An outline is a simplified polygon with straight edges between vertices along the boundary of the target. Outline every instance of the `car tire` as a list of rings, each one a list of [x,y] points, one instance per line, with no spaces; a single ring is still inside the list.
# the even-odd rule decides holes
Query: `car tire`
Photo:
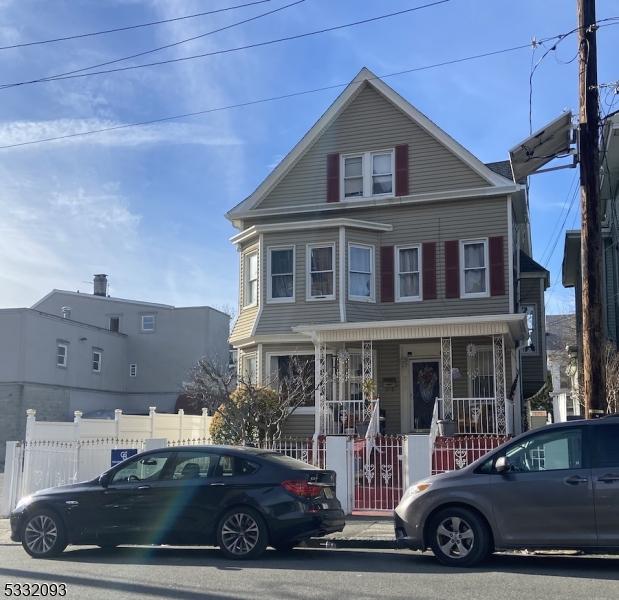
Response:
[[[221,519],[217,528],[217,542],[222,552],[226,557],[239,560],[257,558],[265,552],[268,542],[268,532],[264,520],[257,511],[249,507],[237,507],[226,512]]]
[[[451,566],[471,567],[481,562],[490,554],[492,546],[490,533],[487,524],[474,512],[465,508],[454,507],[441,510],[432,517],[428,528],[429,544],[436,558],[444,565]]]
[[[57,513],[43,509],[35,510],[27,517],[22,530],[22,545],[25,551],[33,558],[51,558],[57,556],[63,552],[67,545],[67,541],[66,528],[62,520]]]

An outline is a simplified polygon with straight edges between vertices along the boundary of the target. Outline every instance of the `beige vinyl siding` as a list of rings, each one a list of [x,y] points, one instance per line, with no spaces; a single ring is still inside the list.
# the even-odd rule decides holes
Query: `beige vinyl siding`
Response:
[[[321,323],[333,323],[340,322],[339,301],[339,232],[337,228],[314,231],[302,231],[264,234],[263,242],[265,251],[260,263],[262,272],[267,274],[267,267],[268,247],[273,246],[295,246],[295,303],[280,303],[270,304],[265,301],[257,329],[257,334],[280,333],[290,332],[293,326],[302,324]],[[335,272],[335,300],[306,300],[306,274],[307,244],[335,244],[334,262]]]
[[[331,152],[341,154],[392,148],[399,144],[409,144],[409,190],[411,194],[488,186],[489,183],[373,88],[366,84],[337,118],[263,200],[256,208],[269,208],[326,202],[326,158]]]
[[[237,340],[241,340],[250,336],[252,332],[256,317],[259,311],[259,305],[244,308],[245,278],[245,261],[244,257],[250,252],[257,251],[259,247],[257,243],[251,243],[240,249],[239,270],[239,314],[234,324],[230,338],[230,342],[233,343]],[[258,293],[259,303],[261,300],[262,280],[261,257],[259,257],[258,264]]]
[[[523,350],[521,354],[522,387],[524,397],[527,398],[535,394],[544,383],[544,376],[545,370],[544,366],[543,345],[545,330],[543,315],[543,304],[544,300],[542,296],[540,278],[533,278],[528,277],[520,279],[520,305],[535,304],[537,309],[536,336],[537,334],[536,354],[532,355]]]

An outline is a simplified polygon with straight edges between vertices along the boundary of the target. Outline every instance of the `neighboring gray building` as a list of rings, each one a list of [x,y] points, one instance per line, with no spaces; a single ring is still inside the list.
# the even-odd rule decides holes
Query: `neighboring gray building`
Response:
[[[86,413],[97,410],[122,408],[125,412],[147,412],[150,405],[162,412],[173,410],[183,382],[192,366],[200,357],[208,356],[227,367],[229,356],[229,315],[207,306],[178,308],[174,306],[108,297],[105,276],[95,276],[95,294],[54,290],[30,308],[0,310],[0,461],[4,452],[4,442],[8,439],[19,439],[23,436],[26,408],[37,409],[37,420],[69,420],[76,409]]]

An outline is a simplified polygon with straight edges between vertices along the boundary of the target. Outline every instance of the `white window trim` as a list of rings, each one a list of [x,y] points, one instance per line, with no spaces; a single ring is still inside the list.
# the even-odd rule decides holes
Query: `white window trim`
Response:
[[[305,351],[301,350],[287,350],[271,352],[267,352],[265,358],[268,372],[267,373],[268,380],[271,380],[274,374],[270,372],[271,359],[276,357],[291,356],[312,356],[315,360],[315,354],[314,350],[308,350]],[[299,406],[294,410],[294,414],[315,414],[315,404],[311,406]],[[314,392],[314,403],[315,401],[315,394]]]
[[[253,353],[243,354],[241,361],[241,369],[242,369],[240,374],[242,379],[248,381],[253,385],[257,385],[258,377],[258,370],[259,366],[257,353],[251,352]],[[251,360],[255,362],[254,379],[251,379],[248,364]]]
[[[306,244],[306,301],[332,301],[336,299],[336,246],[335,242],[327,242],[323,243]],[[323,248],[326,247],[332,247],[332,264],[333,294],[326,296],[311,296],[311,250],[315,248]]]
[[[285,245],[281,246],[268,246],[267,251],[267,303],[272,304],[291,303],[295,303],[296,297],[296,249],[295,245]],[[292,250],[292,297],[276,298],[272,298],[272,284],[271,261],[271,255],[273,250]]]
[[[490,297],[489,264],[489,259],[488,238],[478,238],[474,239],[459,240],[460,293],[460,299],[477,298],[485,298]],[[465,291],[465,264],[464,249],[465,245],[474,244],[479,244],[481,243],[484,247],[485,288],[485,292],[467,293]]]
[[[129,366],[129,375],[132,379],[133,378],[137,377],[137,363],[130,363]],[[133,368],[133,375],[132,372],[132,366]]]
[[[153,313],[146,313],[140,315],[140,331],[143,333],[154,333],[156,330],[156,315]],[[148,329],[144,327],[144,319],[147,317],[152,317],[153,321],[153,325],[152,329]]]
[[[56,366],[59,368],[67,368],[68,366],[68,349],[69,347],[67,343],[61,342],[57,342],[56,347]],[[58,354],[58,348],[63,347],[65,351],[64,356],[64,361],[62,364],[58,362],[59,355]]]
[[[248,308],[257,306],[258,302],[260,286],[260,259],[258,250],[254,249],[243,254],[243,303],[242,308]],[[257,274],[256,297],[254,301],[250,303],[245,302],[248,298],[249,280],[248,276],[249,270],[249,258],[254,255],[257,257]]]
[[[521,306],[526,320],[527,308],[531,308],[533,312],[533,326],[532,343],[536,349],[531,351],[530,347],[525,347],[522,356],[539,356],[540,352],[539,344],[538,325],[537,321],[538,319],[538,307],[537,303],[531,302],[523,302]],[[528,329],[528,322],[527,324],[527,331]]]
[[[101,373],[102,369],[103,350],[94,348],[92,350],[92,367],[93,365],[92,371],[95,373]],[[94,367],[94,361],[95,363],[94,356],[97,353],[99,357],[97,363],[98,363],[98,367],[96,370]]]
[[[415,302],[422,301],[423,297],[423,276],[422,253],[422,248],[421,244],[410,244],[412,245],[396,246],[395,249],[394,265],[395,283],[394,287],[395,291],[395,302]],[[400,250],[407,250],[409,249],[417,249],[418,255],[419,290],[419,294],[416,296],[402,296],[400,292],[400,265],[399,254]]]
[[[343,154],[340,157],[340,201],[345,202],[349,202],[362,201],[371,198],[390,198],[395,197],[395,147],[372,151]],[[379,154],[386,154],[391,153],[392,192],[381,194],[372,194],[372,156]],[[345,160],[351,158],[357,158],[362,157],[363,196],[345,197]]]
[[[375,246],[373,245],[353,242],[349,242],[348,247],[348,295],[348,300],[370,303],[375,303]],[[368,249],[370,250],[370,296],[359,296],[351,294],[351,253],[353,248]]]

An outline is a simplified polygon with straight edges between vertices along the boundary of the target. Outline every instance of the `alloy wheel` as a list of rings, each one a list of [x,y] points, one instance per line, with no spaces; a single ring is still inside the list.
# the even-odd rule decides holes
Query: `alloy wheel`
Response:
[[[24,531],[24,542],[33,554],[43,555],[48,553],[54,546],[58,538],[58,530],[55,522],[50,516],[42,514],[32,518],[27,524]]]
[[[454,559],[462,559],[469,555],[473,547],[475,540],[475,535],[473,529],[467,521],[460,517],[453,517],[444,518],[438,526],[436,532],[436,537],[438,545],[441,551],[447,556]]]
[[[224,522],[221,529],[221,540],[226,549],[232,554],[240,556],[250,553],[256,546],[259,540],[260,534],[260,529],[258,524],[252,516],[243,512],[230,515]]]

